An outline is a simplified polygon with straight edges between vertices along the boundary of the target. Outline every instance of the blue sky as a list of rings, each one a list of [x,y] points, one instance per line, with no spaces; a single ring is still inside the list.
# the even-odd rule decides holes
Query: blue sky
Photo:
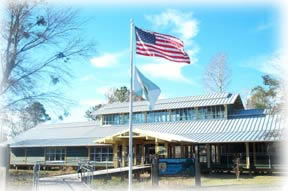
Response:
[[[93,105],[106,102],[104,94],[111,88],[116,88],[129,84],[129,40],[130,30],[129,21],[132,17],[136,26],[146,29],[176,36],[184,41],[186,50],[190,56],[191,64],[172,63],[165,60],[134,55],[134,63],[147,77],[161,88],[161,98],[206,94],[210,92],[204,87],[203,76],[206,66],[217,52],[222,52],[228,55],[228,63],[232,71],[232,81],[228,88],[228,92],[240,93],[243,99],[254,86],[262,84],[261,76],[266,73],[275,73],[271,65],[277,58],[279,50],[278,36],[279,28],[279,19],[278,10],[272,6],[230,7],[221,8],[215,7],[195,6],[188,4],[157,6],[134,5],[130,7],[107,6],[93,5],[82,5],[80,11],[80,17],[90,19],[83,28],[83,35],[89,39],[94,39],[97,43],[97,50],[92,57],[80,62],[72,62],[71,66],[74,76],[69,86],[65,88],[66,96],[74,100],[76,104],[70,108],[70,116],[64,120],[68,122],[77,121],[85,121],[84,112]]]

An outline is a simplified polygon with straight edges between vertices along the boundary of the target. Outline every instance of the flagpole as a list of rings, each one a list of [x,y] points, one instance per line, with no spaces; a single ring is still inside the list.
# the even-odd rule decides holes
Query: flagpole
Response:
[[[132,125],[133,119],[132,121],[133,113],[133,76],[134,78],[133,71],[133,30],[134,26],[133,19],[130,19],[130,94],[129,98],[130,102],[129,109],[129,166],[128,185],[128,191],[131,191],[132,181],[132,177],[133,159],[133,129]]]

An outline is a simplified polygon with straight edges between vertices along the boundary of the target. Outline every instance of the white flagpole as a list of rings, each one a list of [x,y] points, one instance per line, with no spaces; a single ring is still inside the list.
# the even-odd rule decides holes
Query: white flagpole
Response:
[[[133,159],[133,129],[132,125],[133,119],[132,121],[133,113],[133,94],[132,96],[133,90],[133,77],[134,79],[133,70],[133,32],[134,26],[133,19],[131,19],[130,22],[130,94],[129,98],[130,102],[129,109],[129,164],[128,187],[128,191],[131,191],[132,181],[132,177]]]

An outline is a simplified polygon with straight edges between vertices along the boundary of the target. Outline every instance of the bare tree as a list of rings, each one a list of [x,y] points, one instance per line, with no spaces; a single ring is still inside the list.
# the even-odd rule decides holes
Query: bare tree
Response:
[[[204,74],[204,83],[206,87],[209,91],[220,93],[222,93],[226,91],[228,86],[231,81],[231,71],[227,63],[227,55],[223,53],[217,53],[211,60],[209,64],[207,65],[206,70]]]
[[[0,96],[3,98],[2,109],[7,110],[18,110],[36,101],[46,104],[62,105],[65,100],[56,87],[61,84],[67,83],[67,79],[72,76],[69,69],[69,60],[76,59],[88,55],[93,45],[89,43],[84,44],[85,42],[81,36],[81,23],[76,21],[77,13],[74,9],[61,9],[53,7],[42,1],[15,0],[17,1],[7,1],[4,16],[1,34],[2,38],[1,42],[3,46],[1,50],[1,63]]]
[[[26,0],[15,0],[11,1],[7,0],[6,2],[2,20],[1,33],[1,43],[2,47],[0,51],[1,62],[0,75],[0,96],[1,100],[0,115],[3,121],[9,121],[9,117],[5,117],[7,113],[11,115],[21,112],[25,108],[35,102],[39,102],[52,109],[56,112],[64,109],[72,100],[65,98],[60,90],[68,83],[69,79],[73,76],[70,69],[71,60],[82,62],[87,58],[94,49],[94,43],[84,39],[84,37],[81,33],[81,28],[85,22],[77,21],[78,10],[71,8],[60,8],[54,7],[46,3],[42,0],[36,0],[32,1]]]

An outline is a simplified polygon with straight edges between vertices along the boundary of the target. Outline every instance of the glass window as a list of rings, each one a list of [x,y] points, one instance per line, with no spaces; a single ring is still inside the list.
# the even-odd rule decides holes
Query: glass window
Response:
[[[169,121],[169,112],[165,110],[166,111],[158,111],[148,112],[147,115],[147,122],[165,122]]]
[[[104,161],[113,161],[113,151],[112,147],[109,147],[106,146],[102,147],[91,147],[90,150],[90,160],[101,162]]]
[[[145,121],[144,113],[143,112],[141,113],[134,113],[133,116],[133,122],[136,123],[144,123]]]
[[[208,107],[200,107],[198,110],[198,119],[205,119],[207,115],[207,111],[208,113],[207,108]]]
[[[128,114],[111,114],[109,115],[103,115],[103,120],[102,124],[105,125],[114,125],[127,124],[128,122],[128,118],[129,118]]]
[[[208,162],[207,161],[206,145],[199,145],[199,162],[204,163]]]
[[[195,118],[195,109],[194,108],[190,108],[188,109],[187,110],[187,120],[194,120]]]
[[[195,118],[195,112],[194,108],[187,108],[183,109],[176,109],[171,111],[171,121],[177,121],[190,120],[194,120]]]
[[[220,106],[216,106],[200,107],[198,110],[198,119],[215,119],[224,118],[224,106],[222,105],[218,105]]]
[[[48,161],[61,161],[65,160],[65,148],[46,148],[45,156],[45,160]]]

